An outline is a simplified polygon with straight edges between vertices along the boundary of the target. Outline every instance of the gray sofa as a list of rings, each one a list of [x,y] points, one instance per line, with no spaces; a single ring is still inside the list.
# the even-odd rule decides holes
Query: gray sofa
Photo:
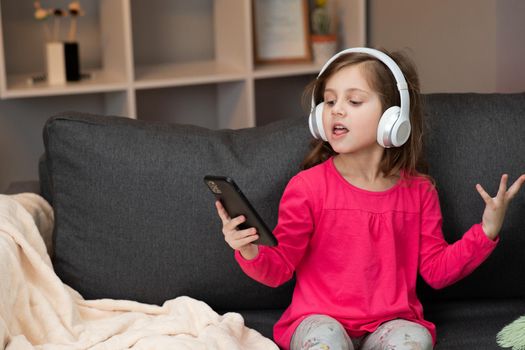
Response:
[[[86,298],[123,298],[157,304],[180,295],[187,295],[204,301],[219,312],[238,311],[244,316],[246,324],[272,338],[272,327],[290,301],[293,280],[275,289],[258,284],[242,273],[223,238],[211,195],[201,179],[206,174],[227,175],[234,178],[270,226],[275,225],[279,199],[288,180],[297,172],[311,140],[305,117],[284,120],[251,129],[213,131],[193,126],[173,125],[112,117],[67,113],[50,119],[44,127],[45,154],[41,160],[39,184],[15,184],[8,192],[20,192],[27,189],[39,191],[53,206],[56,218],[53,261],[57,274]],[[436,180],[443,214],[443,230],[449,243],[456,242],[472,224],[480,222],[484,204],[474,187],[479,181],[491,195],[496,192],[501,173],[507,172],[512,182],[525,168],[525,94],[433,94],[424,96],[427,128],[425,151],[430,173]],[[432,290],[420,279],[418,283],[418,293],[423,302],[426,318],[437,324],[438,340],[436,350],[497,349],[496,334],[504,326],[525,312],[525,275],[519,267],[525,265],[525,195],[522,189],[508,210],[499,245],[487,261],[471,275],[454,285],[439,291]]]

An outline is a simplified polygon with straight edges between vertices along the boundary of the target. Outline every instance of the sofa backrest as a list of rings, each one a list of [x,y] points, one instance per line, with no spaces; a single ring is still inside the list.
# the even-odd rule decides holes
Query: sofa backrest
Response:
[[[276,289],[261,285],[244,274],[235,261],[233,251],[224,240],[221,223],[214,206],[214,197],[202,181],[205,175],[227,175],[235,180],[270,227],[276,225],[278,204],[286,183],[299,169],[299,165],[308,149],[308,128],[302,119],[289,119],[258,128],[214,131],[194,126],[147,122],[125,118],[69,113],[49,119],[45,126],[44,137],[46,152],[40,173],[42,192],[53,205],[55,211],[54,250],[53,264],[58,275],[86,298],[122,298],[157,304],[181,295],[187,295],[204,301],[217,310],[281,308],[289,304],[294,281]]]
[[[40,168],[42,192],[53,204],[56,217],[54,266],[59,276],[87,298],[123,298],[158,304],[180,295],[188,295],[203,300],[218,310],[282,308],[289,304],[293,282],[276,289],[265,287],[245,276],[234,261],[232,252],[223,239],[220,222],[215,213],[212,197],[201,178],[206,174],[227,175],[233,177],[271,227],[275,226],[279,199],[288,180],[298,171],[311,139],[305,118],[290,119],[251,129],[214,131],[192,126],[145,122],[115,117],[93,116],[73,113],[51,118],[44,128],[46,153]],[[444,234],[449,243],[457,241],[470,226],[481,221],[484,204],[474,185],[479,182],[492,196],[496,193],[501,174],[508,173],[512,182],[525,168],[525,94],[432,94],[424,97],[427,112],[425,153],[429,164],[429,173],[436,181],[442,209]],[[417,291],[423,300],[471,298],[525,297],[520,266],[525,264],[525,255],[521,253],[525,244],[525,189],[521,190],[508,210],[499,245],[487,261],[465,279],[443,290],[434,291],[419,279]]]
[[[448,242],[452,243],[459,239],[473,224],[481,222],[485,204],[475,188],[476,183],[480,183],[490,195],[496,196],[502,173],[509,173],[509,187],[525,170],[525,94],[470,94],[428,94],[425,99],[426,121],[426,143],[425,152],[429,167],[429,173],[436,181],[443,218],[443,231]],[[523,187],[508,209],[505,221],[500,234],[500,243],[486,261],[469,276],[455,284],[439,291],[431,290],[425,283],[419,283],[418,290],[421,298],[429,300],[457,298],[472,298],[525,297],[523,282],[524,276],[520,267],[525,265],[525,190]]]

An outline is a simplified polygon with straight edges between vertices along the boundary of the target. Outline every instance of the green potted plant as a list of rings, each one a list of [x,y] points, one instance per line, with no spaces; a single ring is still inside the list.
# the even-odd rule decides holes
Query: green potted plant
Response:
[[[328,0],[315,0],[315,6],[311,14],[311,25],[312,31],[311,38],[313,57],[315,62],[319,63],[323,63],[329,59],[336,52],[337,46],[337,38],[334,32],[332,17],[329,7]]]

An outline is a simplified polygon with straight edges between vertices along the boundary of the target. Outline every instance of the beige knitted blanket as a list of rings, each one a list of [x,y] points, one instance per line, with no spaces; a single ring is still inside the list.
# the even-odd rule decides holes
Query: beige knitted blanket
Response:
[[[218,314],[203,302],[184,296],[167,301],[161,306],[144,304],[132,301],[103,299],[95,300],[84,300],[80,294],[60,281],[53,269],[48,252],[51,248],[51,234],[53,226],[53,211],[49,204],[37,194],[23,193],[15,195],[0,195],[0,349],[16,350],[37,349],[90,349],[94,350],[105,349],[229,349],[278,349],[274,343],[257,332],[246,327],[241,316],[236,313]]]

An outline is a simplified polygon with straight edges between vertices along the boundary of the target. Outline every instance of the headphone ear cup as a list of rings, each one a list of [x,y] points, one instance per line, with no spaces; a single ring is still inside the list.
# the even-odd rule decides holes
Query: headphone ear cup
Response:
[[[327,138],[324,129],[322,116],[324,107],[324,102],[319,103],[312,111],[309,118],[309,123],[310,131],[314,138],[321,139],[327,142]]]
[[[407,120],[402,120],[404,121],[399,120],[394,126],[394,127],[392,131],[392,143],[395,147],[399,147],[406,143],[410,135],[411,131],[411,125],[409,121]]]
[[[327,137],[324,129],[323,120],[324,101],[316,106],[315,113],[316,118],[316,122],[319,132],[320,137],[323,141],[327,141]]]
[[[392,106],[385,111],[381,117],[378,125],[377,134],[377,141],[382,147],[389,148],[395,146],[392,139],[392,132],[394,128],[395,122],[399,119],[400,111],[400,107],[396,106]]]

